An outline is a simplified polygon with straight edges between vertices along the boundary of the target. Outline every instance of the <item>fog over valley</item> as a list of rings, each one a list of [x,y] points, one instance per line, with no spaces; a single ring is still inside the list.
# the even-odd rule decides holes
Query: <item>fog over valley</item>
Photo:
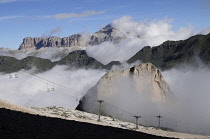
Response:
[[[138,130],[137,124],[142,126],[138,129],[149,131],[156,130],[159,136],[159,131],[176,132],[210,136],[210,113],[209,109],[210,103],[210,37],[209,12],[210,3],[205,0],[188,2],[160,1],[138,1],[132,3],[123,1],[119,2],[103,1],[87,0],[75,2],[53,1],[54,5],[44,7],[39,1],[33,0],[29,1],[21,0],[0,0],[0,23],[4,34],[0,33],[0,106],[3,110],[3,101],[17,105],[23,106],[43,113],[55,114],[64,120],[70,120],[67,118],[83,118],[84,122],[104,125],[113,124],[117,127],[132,130]],[[12,12],[11,7],[16,3],[21,11]],[[136,128],[131,128],[129,122],[136,124]],[[48,5],[49,1],[43,0],[43,5]],[[27,6],[23,9],[23,5],[30,4],[31,9]],[[112,119],[111,123],[107,123],[107,119]],[[11,11],[11,16],[8,11]]]

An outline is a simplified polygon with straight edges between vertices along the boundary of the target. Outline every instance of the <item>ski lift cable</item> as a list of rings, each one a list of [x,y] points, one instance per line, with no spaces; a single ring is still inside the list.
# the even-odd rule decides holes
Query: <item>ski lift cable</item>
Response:
[[[27,73],[27,74],[42,80],[46,82],[51,83],[55,85],[68,91],[72,91],[70,93],[74,94],[73,93],[73,92],[84,96],[85,95],[85,97],[87,97],[91,99],[95,99],[93,100],[97,101],[97,97],[90,96],[86,94],[86,95],[78,91],[75,90],[64,86],[57,83],[44,78],[37,75],[35,75],[29,72],[22,69],[19,71],[26,73]],[[122,109],[107,102],[104,102],[104,104],[119,110],[123,112],[133,116],[134,115],[136,115],[132,113]],[[5,64],[11,67],[13,66],[5,63],[3,64]]]

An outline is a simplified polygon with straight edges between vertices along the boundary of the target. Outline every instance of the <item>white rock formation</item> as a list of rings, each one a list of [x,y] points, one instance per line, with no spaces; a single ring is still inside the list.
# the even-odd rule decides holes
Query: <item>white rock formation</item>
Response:
[[[108,103],[109,103],[126,110],[136,107],[141,104],[146,104],[138,101],[150,101],[153,103],[165,103],[172,100],[173,93],[169,86],[165,81],[161,73],[155,66],[150,63],[143,63],[122,71],[113,70],[104,75],[96,85],[90,89],[83,99],[82,103],[82,107],[85,111],[96,112],[98,107],[96,100],[103,100]],[[96,99],[92,99],[94,96]],[[95,106],[97,108],[92,108]]]
[[[129,81],[132,81],[134,87],[138,93],[147,93],[149,89],[150,90],[151,96],[154,101],[165,101],[166,97],[170,94],[172,93],[168,85],[163,78],[162,74],[160,72],[155,66],[150,63],[142,63],[144,64],[136,65],[132,68],[126,70],[120,71],[122,72],[117,71],[113,71],[109,72],[104,76],[102,78],[99,82],[97,86],[97,88],[101,94],[105,94],[109,92],[112,93],[117,93],[115,92],[117,91],[112,89],[117,89],[116,87],[116,83],[113,87],[113,84],[110,84],[114,82],[115,83],[120,82],[123,78],[125,79],[127,78],[131,80]],[[111,86],[112,86],[112,88],[108,87]]]

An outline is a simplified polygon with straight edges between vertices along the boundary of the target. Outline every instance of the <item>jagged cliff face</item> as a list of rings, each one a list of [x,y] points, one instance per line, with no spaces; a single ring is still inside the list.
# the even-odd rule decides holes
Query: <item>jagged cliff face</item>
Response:
[[[83,110],[93,112],[89,109],[96,103],[91,99],[89,99],[89,96],[93,97],[97,97],[98,100],[102,99],[106,102],[111,103],[119,102],[122,103],[129,104],[130,102],[131,108],[134,104],[133,108],[139,105],[139,101],[144,99],[155,103],[163,103],[167,102],[172,99],[173,93],[170,88],[168,84],[165,81],[161,73],[155,66],[150,63],[142,63],[144,64],[137,65],[129,69],[124,70],[122,71],[118,71],[114,70],[109,72],[103,76],[97,84],[96,86],[92,87],[84,97],[82,103],[82,108]],[[119,107],[123,107],[121,104]],[[118,105],[117,103],[115,104]]]
[[[40,37],[32,38],[30,37],[24,38],[22,43],[19,48],[19,50],[27,49],[30,48],[34,48],[39,49],[43,47],[73,47],[77,46],[82,47],[89,45],[97,45],[106,41],[117,43],[125,37],[121,32],[115,29],[109,25],[106,26],[106,27],[95,33],[91,35],[78,34],[70,35],[72,36],[62,38],[53,36],[51,37]]]
[[[82,47],[86,45],[87,44],[82,41],[82,37],[80,34],[77,34],[67,37],[62,38],[53,36],[54,37],[38,37],[34,38],[28,37],[23,39],[23,43],[20,46],[19,50],[31,48],[34,48],[39,49],[43,47],[71,47],[78,46]]]
[[[124,80],[128,79],[133,85],[132,87],[139,93],[151,93],[150,95],[153,101],[165,101],[166,99],[172,92],[170,88],[163,78],[162,74],[160,72],[155,66],[150,63],[142,63],[144,64],[136,65],[129,69],[128,69],[121,71],[116,71],[116,70],[109,72],[101,78],[101,79],[97,85],[98,93],[103,94],[107,94],[107,92],[114,93],[118,92],[117,91],[117,84],[123,80]],[[111,83],[115,82],[114,83],[114,84]],[[109,87],[112,86],[111,88]]]

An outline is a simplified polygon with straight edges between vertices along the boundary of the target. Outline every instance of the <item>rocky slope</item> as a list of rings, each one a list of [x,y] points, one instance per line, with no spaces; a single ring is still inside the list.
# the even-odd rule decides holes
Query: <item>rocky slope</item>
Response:
[[[51,37],[38,37],[34,38],[28,37],[24,38],[22,43],[19,48],[19,50],[29,49],[30,48],[34,48],[39,49],[43,47],[74,47],[78,46],[79,47],[83,47],[89,45],[96,45],[102,43],[106,41],[111,41],[109,42],[117,43],[122,39],[125,37],[121,32],[115,29],[110,25],[107,25],[106,27],[90,35],[88,34],[83,34],[85,33],[70,35],[72,36],[62,38],[53,36]]]
[[[121,71],[114,70],[109,72],[103,76],[95,86],[91,88],[83,98],[78,108],[79,109],[90,112],[97,112],[98,105],[94,102],[97,100],[103,100],[111,104],[115,104],[119,107],[126,110],[127,108],[128,110],[135,109],[139,104],[139,100],[146,99],[143,101],[148,101],[165,103],[169,101],[173,103],[173,93],[168,85],[163,78],[161,73],[155,66],[150,63],[142,63],[131,68]],[[108,109],[103,112],[110,115],[115,117],[114,113],[110,113],[111,110]],[[96,98],[96,100],[89,98]]]
[[[0,72],[9,73],[16,72],[22,69],[27,70],[29,70],[35,67],[35,72],[41,72],[46,71],[54,67],[55,65],[56,64],[47,59],[43,59],[34,57],[28,57],[21,60],[18,60],[12,57],[2,56],[0,56]]]
[[[193,63],[197,60],[199,59],[207,65],[209,65],[210,59],[210,33],[206,35],[197,35],[193,36],[186,40],[180,41],[167,41],[160,45],[156,47],[154,47],[146,46],[127,61],[128,63],[132,63],[136,61],[136,60],[140,60],[143,62],[150,62],[154,64],[155,66],[164,70],[169,69],[175,66],[185,63]]]
[[[110,64],[105,65],[101,63],[95,59],[91,57],[88,56],[85,50],[81,50],[83,51],[75,51],[70,53],[69,55],[62,59],[56,62],[54,62],[58,65],[67,65],[79,68],[94,68],[101,69],[99,68],[104,69],[109,69],[114,65],[120,65],[120,62],[115,61],[108,63]]]
[[[209,136],[195,135],[191,134],[179,133],[166,131],[152,127],[139,126],[139,129],[135,129],[135,125],[132,123],[120,121],[121,120],[110,118],[112,117],[101,116],[101,122],[97,122],[98,115],[88,113],[75,110],[65,109],[67,108],[58,107],[36,108],[38,107],[29,108],[15,105],[0,99],[0,132],[0,138],[29,138],[34,137],[41,138],[61,138],[62,136],[71,138],[80,135],[79,137],[83,136],[87,138],[87,135],[94,137],[100,132],[101,136],[105,136],[110,137],[110,133],[112,132],[112,137],[116,137],[123,136],[120,138],[127,136],[130,138],[150,138],[148,137],[154,138],[168,137],[185,139],[190,138],[190,139],[197,138],[210,138]],[[103,131],[108,129],[106,128],[110,128],[108,134]],[[138,131],[133,134],[131,130]],[[70,132],[71,130],[71,134],[65,134]],[[122,130],[126,128],[128,130]]]

